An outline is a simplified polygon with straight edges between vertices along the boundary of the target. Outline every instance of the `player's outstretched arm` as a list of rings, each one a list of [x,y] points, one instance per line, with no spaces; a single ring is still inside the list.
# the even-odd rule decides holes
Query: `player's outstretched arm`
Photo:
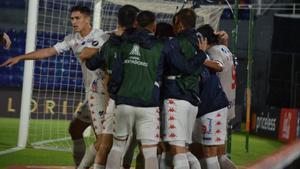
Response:
[[[1,42],[4,48],[5,49],[9,49],[11,45],[11,41],[9,36],[5,33],[3,32],[1,36]]]
[[[31,52],[27,54],[17,56],[10,58],[0,65],[0,67],[8,66],[12,66],[18,63],[19,61],[24,60],[37,60],[49,57],[54,56],[57,54],[57,51],[52,47],[48,48],[41,49],[33,52]]]

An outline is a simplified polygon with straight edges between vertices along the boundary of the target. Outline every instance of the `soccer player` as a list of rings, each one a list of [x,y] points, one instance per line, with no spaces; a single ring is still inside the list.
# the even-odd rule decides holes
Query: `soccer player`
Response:
[[[106,40],[108,36],[101,30],[91,28],[91,12],[89,8],[84,6],[74,6],[70,9],[71,21],[74,33],[71,34],[65,37],[64,41],[59,42],[52,47],[42,49],[22,55],[11,58],[4,62],[1,66],[11,66],[22,60],[35,60],[55,56],[66,51],[72,50],[76,57],[80,61],[84,81],[85,93],[86,93],[85,97],[89,111],[79,111],[70,124],[69,131],[71,135],[73,143],[73,157],[77,168],[80,162],[85,163],[88,161],[94,160],[95,149],[94,145],[90,145],[91,152],[87,154],[86,158],[82,159],[85,152],[85,143],[82,134],[85,128],[86,128],[92,123],[95,132],[97,136],[97,142],[95,145],[99,144],[100,139],[99,137],[102,131],[101,120],[101,116],[103,112],[104,104],[104,91],[102,83],[103,74],[100,69],[92,71],[88,70],[84,64],[85,60],[97,53],[99,49]],[[90,166],[83,166],[79,168],[85,168]],[[91,116],[92,120],[88,117]]]
[[[125,41],[121,48],[120,57],[122,57],[123,62],[122,67],[122,82],[117,93],[117,98],[116,102],[117,106],[116,111],[116,128],[114,136],[113,146],[109,155],[106,168],[109,169],[119,169],[122,155],[128,138],[133,132],[135,130],[137,140],[140,140],[145,163],[145,169],[158,169],[157,152],[157,145],[159,138],[159,86],[161,81],[163,61],[161,53],[164,44],[160,42],[154,37],[155,27],[155,14],[149,11],[143,11],[138,15],[137,20],[140,28],[132,34],[124,37]]]
[[[222,123],[225,124],[225,129],[221,129],[226,131],[227,127],[227,122],[231,120],[235,117],[235,103],[236,77],[235,66],[233,60],[233,56],[229,49],[225,45],[221,44],[217,36],[214,32],[213,28],[209,25],[204,25],[197,29],[204,37],[207,37],[209,46],[207,52],[212,60],[219,62],[223,70],[217,73],[220,80],[220,82],[228,99],[229,103],[228,109],[225,113],[226,117],[225,122],[223,119]],[[221,168],[236,168],[236,167],[231,160],[226,157],[225,152],[225,141],[226,137],[223,138],[223,136],[217,144],[216,142],[218,152],[219,160],[218,158]],[[226,132],[225,135],[226,136]]]
[[[187,9],[182,9],[175,15],[174,24],[174,30],[177,35],[167,43],[164,52],[166,56],[165,61],[165,68],[163,85],[162,90],[162,96],[164,100],[163,114],[165,121],[165,131],[164,140],[170,143],[170,152],[174,157],[173,159],[174,169],[186,169],[190,168],[191,161],[193,164],[193,168],[200,168],[200,165],[198,161],[188,150],[185,146],[192,142],[192,132],[198,109],[198,104],[200,103],[198,87],[199,79],[200,66],[208,61],[205,51],[207,47],[206,40],[202,38],[198,38],[196,30],[194,29],[196,21],[196,13],[191,9],[185,8]]]
[[[9,36],[4,32],[0,32],[0,43],[3,45],[4,49],[9,49],[11,45],[11,41]]]
[[[101,68],[106,71],[108,75],[108,79],[105,83],[106,88],[109,88],[108,85],[110,77],[113,71],[113,64],[115,55],[117,55],[123,42],[122,36],[125,32],[125,34],[129,34],[134,29],[137,15],[139,11],[139,9],[131,5],[124,5],[119,9],[118,14],[118,26],[116,31],[111,34],[107,42],[105,42],[99,54],[93,57],[86,62],[87,67],[92,70],[96,69]],[[101,143],[97,152],[97,155],[95,160],[94,169],[104,169],[106,164],[108,154],[111,148],[113,140],[114,127],[115,115],[115,101],[116,97],[114,92],[111,89],[115,87],[111,84],[109,91],[109,97],[108,105],[106,111],[104,115],[102,136],[101,137]],[[103,64],[105,66],[103,69]]]

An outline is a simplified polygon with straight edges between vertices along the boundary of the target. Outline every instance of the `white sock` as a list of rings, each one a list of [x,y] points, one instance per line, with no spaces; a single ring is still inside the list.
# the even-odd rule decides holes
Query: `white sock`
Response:
[[[173,159],[174,169],[189,169],[189,165],[186,153],[179,153],[181,154],[176,154]]]
[[[166,158],[166,153],[164,152],[162,152],[162,154],[158,156],[159,164],[159,168],[162,169],[167,169]]]
[[[105,169],[105,166],[103,165],[94,163],[93,168],[94,169]]]
[[[187,154],[187,158],[189,163],[190,169],[201,169],[201,167],[200,163],[196,157],[190,152],[185,153]]]
[[[237,167],[235,165],[226,155],[222,155],[222,156],[218,158],[220,165],[222,169],[237,169]]]
[[[95,157],[97,152],[94,146],[94,144],[93,144],[91,145],[90,145],[86,151],[84,156],[78,168],[79,169],[84,169],[88,168],[94,163]]]
[[[84,139],[75,139],[77,140],[72,140],[73,142],[73,148],[72,146],[73,152],[72,150],[73,154],[73,159],[75,163],[76,167],[79,166],[80,163],[85,153],[86,146],[85,145]]]
[[[205,159],[207,165],[207,169],[221,169],[219,164],[217,156],[213,156],[215,157],[210,157]]]
[[[145,164],[145,169],[157,169],[159,168],[157,156],[157,148],[156,146],[154,147],[143,148],[143,152]]]
[[[111,150],[108,156],[106,165],[106,169],[120,169],[121,167],[122,155],[123,157],[124,151],[126,145],[126,141],[122,141],[114,139],[113,141],[113,145]]]

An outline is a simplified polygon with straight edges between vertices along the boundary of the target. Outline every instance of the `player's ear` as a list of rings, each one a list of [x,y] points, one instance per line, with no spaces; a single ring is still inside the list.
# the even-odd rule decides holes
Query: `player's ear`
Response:
[[[136,28],[138,27],[138,23],[136,19],[133,24],[133,27]]]

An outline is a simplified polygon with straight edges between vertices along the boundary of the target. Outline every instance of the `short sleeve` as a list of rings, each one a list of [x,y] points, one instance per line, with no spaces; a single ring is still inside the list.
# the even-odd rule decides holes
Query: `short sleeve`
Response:
[[[225,56],[224,58],[225,53],[222,52],[221,48],[214,48],[210,50],[209,49],[208,53],[211,60],[217,61],[224,65],[225,63]]]
[[[86,47],[91,48],[101,48],[105,41],[106,42],[108,39],[109,37],[110,36],[101,30],[96,30],[93,35],[92,40],[92,42],[87,44]]]
[[[71,35],[69,35],[65,37],[64,40],[64,41],[56,43],[53,47],[54,47],[57,52],[58,53],[62,53],[70,50],[71,48],[70,43],[71,39]]]

